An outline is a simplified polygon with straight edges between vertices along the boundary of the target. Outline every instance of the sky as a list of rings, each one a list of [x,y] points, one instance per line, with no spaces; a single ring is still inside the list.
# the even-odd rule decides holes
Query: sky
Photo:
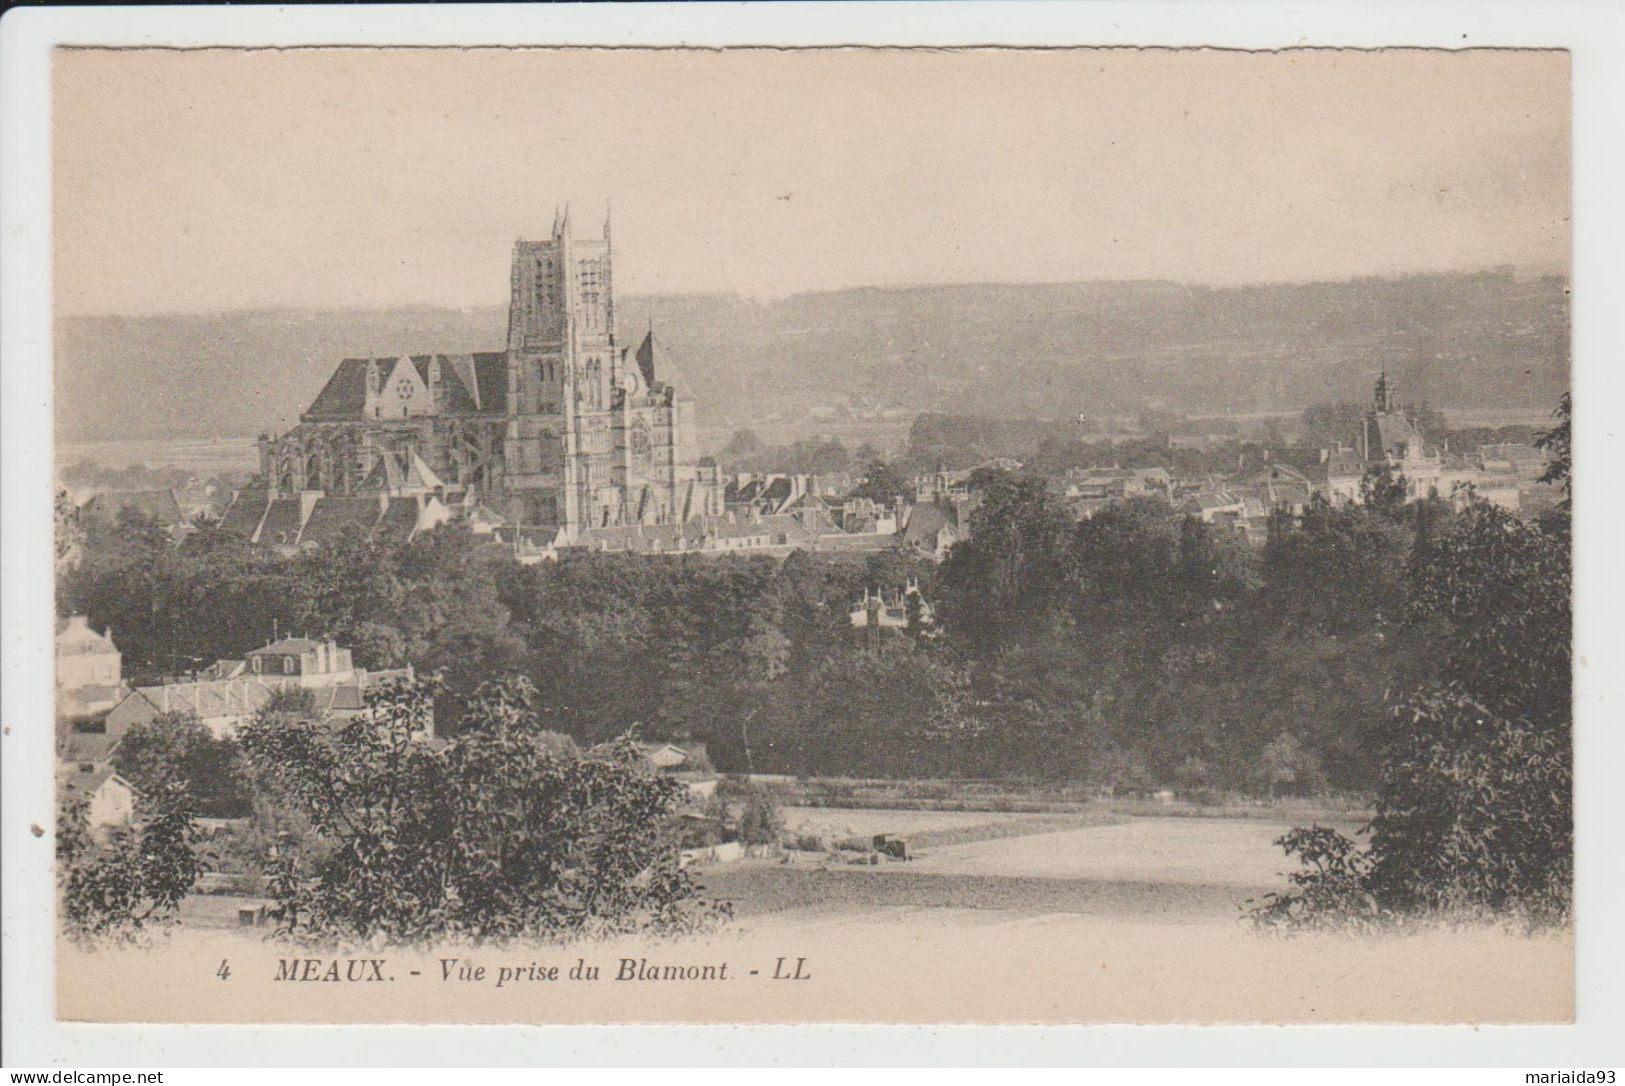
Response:
[[[932,283],[1163,279],[1221,285],[1512,266],[1531,273],[1567,270],[1570,255],[1569,67],[1566,53],[1525,51],[827,50],[308,50],[60,50],[53,61],[54,287],[58,314],[140,314],[282,307],[480,306],[505,304],[512,241],[547,235],[557,206],[568,201],[577,234],[596,233],[612,207],[618,293],[729,292],[762,299],[811,290]]]

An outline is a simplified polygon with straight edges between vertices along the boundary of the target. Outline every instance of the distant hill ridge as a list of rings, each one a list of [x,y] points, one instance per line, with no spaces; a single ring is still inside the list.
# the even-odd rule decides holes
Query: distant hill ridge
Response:
[[[617,307],[623,329],[641,329],[652,316],[678,363],[683,387],[699,400],[702,424],[747,426],[776,416],[779,422],[830,417],[830,409],[960,412],[1011,418],[1135,412],[1150,408],[1196,414],[1295,411],[1314,401],[1365,399],[1373,372],[1385,364],[1407,400],[1429,400],[1435,407],[1550,406],[1568,385],[1569,317],[1567,282],[1557,275],[1525,278],[1498,272],[1225,288],[1149,282],[863,288],[802,294],[765,303],[721,295],[628,296]],[[264,310],[192,315],[65,317],[56,320],[57,434],[63,440],[100,440],[250,433],[291,427],[343,356],[500,349],[505,336],[505,306],[460,309],[413,306],[382,310]]]

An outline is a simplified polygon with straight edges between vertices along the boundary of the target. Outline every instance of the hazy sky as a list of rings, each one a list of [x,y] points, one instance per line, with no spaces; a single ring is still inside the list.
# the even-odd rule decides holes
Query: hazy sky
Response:
[[[56,56],[54,135],[57,310],[67,313],[149,313],[255,307],[505,304],[512,240],[547,233],[556,203],[571,201],[578,234],[595,230],[612,201],[620,292],[729,291],[768,297],[810,289],[913,283],[1160,278],[1223,284],[1514,264],[1533,271],[1566,269],[1569,256],[1569,82],[1565,53],[1045,51],[604,51],[311,50],[232,52],[63,51]]]

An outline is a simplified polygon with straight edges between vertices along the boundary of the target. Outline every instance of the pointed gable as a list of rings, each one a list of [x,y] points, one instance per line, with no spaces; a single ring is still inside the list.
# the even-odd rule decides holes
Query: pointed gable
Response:
[[[434,409],[433,399],[426,381],[419,371],[414,359],[403,355],[396,358],[380,360],[386,376],[376,398],[375,409],[378,418],[401,418],[432,413]]]
[[[438,355],[434,358],[440,365],[440,386],[436,391],[437,408],[443,413],[456,414],[471,414],[480,412],[479,393],[473,358],[469,355]]]
[[[415,533],[419,517],[419,508],[417,499],[410,497],[391,497],[377,522],[374,531],[376,537],[396,543],[408,542]]]
[[[444,415],[463,415],[476,413],[478,409],[474,388],[472,360],[470,356],[450,356],[442,354],[412,356],[412,364],[423,384],[430,394],[429,403],[434,413]]]

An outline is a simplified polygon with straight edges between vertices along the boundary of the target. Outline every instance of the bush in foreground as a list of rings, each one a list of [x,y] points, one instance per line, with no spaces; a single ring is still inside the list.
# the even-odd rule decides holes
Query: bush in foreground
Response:
[[[180,904],[207,867],[208,857],[199,847],[199,835],[184,791],[176,787],[148,799],[148,808],[135,824],[110,827],[98,834],[89,827],[85,799],[65,797],[59,809],[56,841],[57,877],[61,894],[61,922],[69,933],[82,938],[138,939],[150,929],[173,923]]]
[[[537,719],[530,684],[519,680],[484,684],[467,703],[460,736],[442,744],[422,737],[435,686],[429,681],[400,681],[368,693],[368,711],[339,725],[287,714],[267,714],[242,730],[241,744],[255,768],[305,819],[328,853],[319,864],[292,848],[271,863],[270,884],[286,933],[323,939],[554,938],[639,932],[678,933],[700,929],[726,917],[727,907],[699,901],[693,878],[681,868],[671,817],[686,793],[683,783],[650,773],[629,737],[615,742],[601,755],[577,757],[551,743]]]

